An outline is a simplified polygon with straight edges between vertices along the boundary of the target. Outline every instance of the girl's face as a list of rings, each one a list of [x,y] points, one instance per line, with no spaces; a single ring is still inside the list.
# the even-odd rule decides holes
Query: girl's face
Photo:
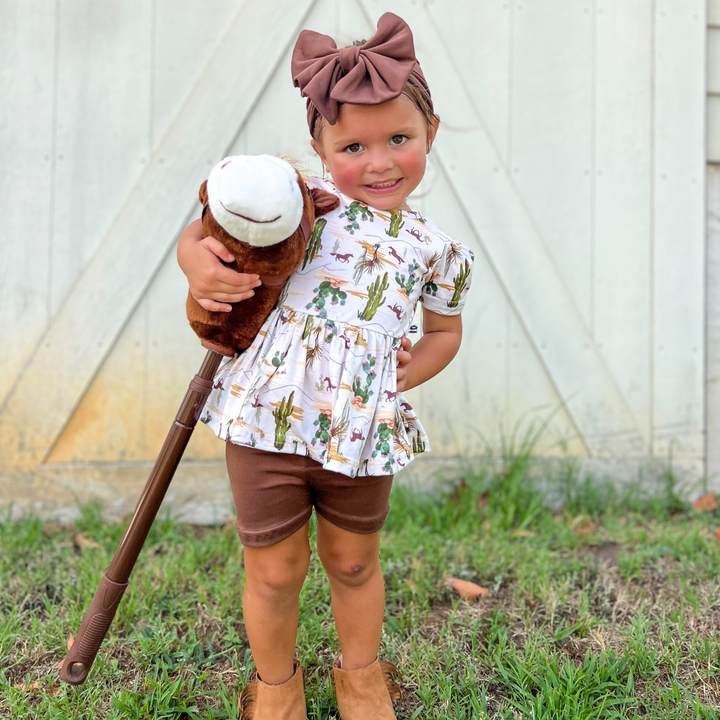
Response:
[[[408,210],[406,199],[422,180],[426,165],[426,159],[437,129],[437,122],[429,128],[423,115],[408,97],[401,95],[391,101],[375,106],[344,104],[340,106],[337,124],[323,123],[319,142],[312,141],[312,145],[328,169],[338,190],[354,199],[381,210]]]

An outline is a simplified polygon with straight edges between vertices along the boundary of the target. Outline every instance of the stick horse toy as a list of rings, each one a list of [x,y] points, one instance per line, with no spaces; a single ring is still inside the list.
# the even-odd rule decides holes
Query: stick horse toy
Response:
[[[262,282],[251,298],[235,304],[229,313],[205,311],[189,293],[186,309],[189,322],[208,352],[199,371],[193,378],[119,546],[84,617],[74,643],[62,664],[59,678],[75,686],[84,682],[117,610],[135,564],[212,387],[212,381],[223,356],[231,356],[248,348],[280,296],[287,280],[303,259],[316,217],[338,207],[338,198],[320,189],[308,190],[302,177],[289,163],[271,156],[233,156],[216,165],[200,189],[203,233],[221,241],[236,259],[229,267],[241,272],[259,274]]]

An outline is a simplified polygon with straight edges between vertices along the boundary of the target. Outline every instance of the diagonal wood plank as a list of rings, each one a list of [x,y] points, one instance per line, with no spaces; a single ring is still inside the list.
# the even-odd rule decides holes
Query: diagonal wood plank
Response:
[[[315,0],[276,0],[264,3],[248,1],[241,6],[195,86],[109,230],[9,394],[0,412],[0,455],[6,463],[39,463],[46,457],[183,226],[202,179],[208,174],[208,158],[219,159],[226,152],[262,93],[290,43],[294,41]]]
[[[438,108],[449,129],[439,133],[434,152],[502,286],[559,397],[564,403],[590,455],[635,456],[647,454],[647,442],[560,275],[518,190],[503,163],[502,157],[453,64],[452,57],[422,4],[411,0],[395,0],[383,6],[402,16],[412,27],[418,54],[422,61]],[[375,22],[380,13],[369,0],[358,0],[370,19]]]

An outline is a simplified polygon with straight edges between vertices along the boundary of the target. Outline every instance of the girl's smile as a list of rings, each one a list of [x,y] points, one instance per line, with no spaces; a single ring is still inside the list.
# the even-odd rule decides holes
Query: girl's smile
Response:
[[[423,116],[410,99],[403,95],[392,100],[375,106],[341,104],[336,124],[323,123],[320,140],[312,142],[313,147],[326,165],[338,190],[354,199],[381,210],[409,210],[405,200],[419,184],[425,172],[426,158],[435,135],[437,124],[430,127]]]

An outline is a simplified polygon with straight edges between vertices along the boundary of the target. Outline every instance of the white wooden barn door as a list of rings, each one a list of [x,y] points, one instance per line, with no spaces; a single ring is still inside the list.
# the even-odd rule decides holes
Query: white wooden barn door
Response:
[[[497,449],[502,434],[535,415],[554,413],[539,452],[631,461],[667,456],[672,442],[674,458],[701,473],[704,454],[703,202],[704,4],[702,0],[504,2],[500,0],[305,0],[184,2],[131,0],[97,6],[90,1],[56,5],[54,14],[40,1],[11,4],[14,16],[0,27],[0,51],[20,74],[4,81],[11,99],[0,111],[14,131],[12,145],[3,144],[7,167],[0,204],[8,223],[2,242],[0,428],[4,500],[15,477],[42,479],[38,493],[113,496],[143,480],[203,353],[183,318],[186,283],[174,260],[174,238],[196,211],[196,191],[212,165],[228,153],[273,153],[294,157],[319,170],[310,150],[302,103],[289,77],[291,46],[303,26],[330,34],[343,44],[372,35],[378,15],[390,9],[409,21],[442,123],[426,179],[411,203],[476,252],[477,264],[461,354],[443,375],[412,393],[439,458],[477,455],[485,438]],[[201,427],[191,441],[184,470],[190,489],[201,478],[222,478],[222,444]],[[33,243],[18,243],[33,218]]]

